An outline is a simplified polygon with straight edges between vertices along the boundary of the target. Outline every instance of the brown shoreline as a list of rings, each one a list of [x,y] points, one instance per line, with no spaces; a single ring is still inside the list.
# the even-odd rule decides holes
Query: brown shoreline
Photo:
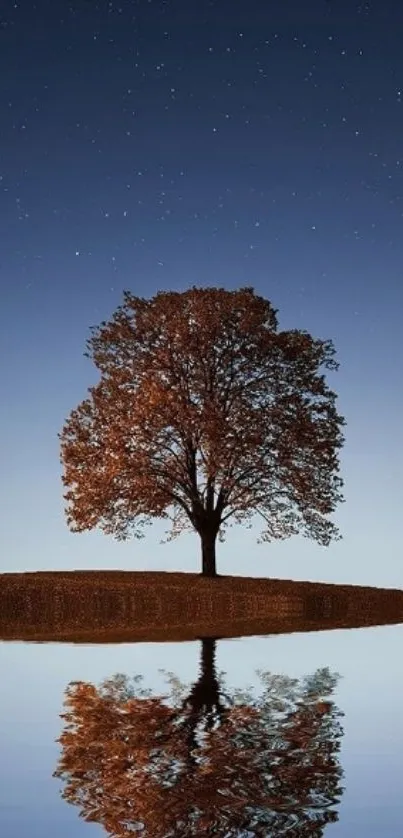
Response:
[[[46,571],[0,574],[0,639],[42,642],[103,643],[192,640],[202,637],[228,637],[337,629],[403,623],[403,590],[276,579],[224,576],[209,580],[197,574],[144,571]]]

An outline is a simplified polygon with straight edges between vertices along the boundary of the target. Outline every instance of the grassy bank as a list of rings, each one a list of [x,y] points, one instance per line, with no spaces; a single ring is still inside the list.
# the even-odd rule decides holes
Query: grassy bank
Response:
[[[358,586],[225,576],[209,579],[190,573],[103,571],[62,571],[28,573],[0,574],[0,639],[13,640],[88,642],[129,642],[150,640],[190,640],[199,637],[220,637],[354,627],[403,622],[403,591]]]

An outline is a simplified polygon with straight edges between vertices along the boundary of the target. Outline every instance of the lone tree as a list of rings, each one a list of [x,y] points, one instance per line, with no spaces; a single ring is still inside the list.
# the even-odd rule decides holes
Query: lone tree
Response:
[[[100,382],[88,390],[89,395],[69,416],[60,435],[67,522],[73,531],[91,530],[97,526],[119,539],[142,535],[144,526],[154,518],[171,519],[170,540],[187,528],[195,529],[201,538],[203,575],[216,576],[215,539],[223,539],[228,520],[251,525],[252,516],[259,514],[265,523],[260,541],[286,538],[299,532],[323,545],[341,537],[335,525],[327,517],[342,499],[338,452],[343,443],[341,428],[346,422],[336,411],[336,394],[327,386],[323,370],[336,370],[333,342],[314,338],[303,330],[277,331],[277,311],[252,289],[192,288],[184,292],[160,292],[148,300],[127,293],[110,321],[92,328],[85,355],[93,360],[100,373]]]
[[[343,714],[332,699],[340,676],[323,667],[301,681],[266,671],[256,671],[260,682],[258,689],[227,690],[223,675],[215,670],[215,639],[202,639],[201,675],[191,688],[171,673],[164,673],[168,688],[165,695],[156,695],[144,686],[142,674],[132,680],[120,673],[96,686],[90,682],[70,682],[65,692],[62,733],[58,740],[61,750],[54,776],[63,782],[62,799],[79,808],[81,819],[99,824],[111,838],[126,838],[139,834],[144,838],[190,838],[203,835],[259,838],[293,836],[300,838],[322,838],[327,824],[338,822],[338,808],[343,792],[343,773],[339,758],[343,730],[340,720]]]

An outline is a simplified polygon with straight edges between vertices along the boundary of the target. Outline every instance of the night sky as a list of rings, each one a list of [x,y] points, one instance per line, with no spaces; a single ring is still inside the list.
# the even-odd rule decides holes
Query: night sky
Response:
[[[348,419],[342,464],[346,501],[334,517],[345,539],[326,550],[300,538],[272,545],[256,546],[254,532],[234,527],[218,550],[218,571],[401,586],[403,579],[401,555],[403,360],[402,314],[403,292],[403,5],[399,1],[309,0],[148,0],[107,2],[50,0],[0,2],[0,347],[2,363],[0,520],[1,570],[48,568],[109,567],[198,570],[200,563],[198,536],[186,535],[164,547],[158,543],[166,527],[158,524],[141,540],[120,544],[100,533],[71,535],[64,520],[57,434],[70,410],[86,396],[86,388],[97,380],[97,373],[83,354],[90,326],[108,318],[122,301],[123,288],[148,298],[160,290],[183,290],[192,285],[254,288],[279,308],[280,328],[306,328],[317,337],[334,339],[341,367],[330,381],[339,394],[338,410]]]

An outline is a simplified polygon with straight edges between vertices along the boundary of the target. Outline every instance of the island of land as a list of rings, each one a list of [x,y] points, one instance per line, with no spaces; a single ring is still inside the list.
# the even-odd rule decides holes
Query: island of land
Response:
[[[250,635],[350,628],[403,622],[403,590],[303,581],[235,576],[204,577],[200,574],[176,572],[99,570],[71,570],[0,574],[0,639],[11,640],[87,643],[164,641],[181,641],[209,637],[223,638]]]

